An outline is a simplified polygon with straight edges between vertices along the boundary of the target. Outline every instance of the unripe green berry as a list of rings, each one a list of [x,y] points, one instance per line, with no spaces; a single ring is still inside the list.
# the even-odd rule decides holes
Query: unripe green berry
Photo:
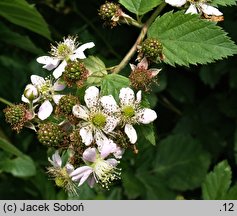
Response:
[[[13,130],[16,130],[18,132],[23,128],[24,124],[24,123],[28,121],[27,116],[27,110],[25,106],[26,105],[20,104],[16,104],[18,105],[14,105],[7,107],[8,108],[4,109],[5,117],[6,121],[11,124]]]
[[[56,109],[56,113],[60,115],[66,115],[64,116],[70,115],[72,114],[72,110],[73,106],[79,103],[79,99],[75,96],[71,95],[66,95],[62,97],[59,102]]]
[[[42,144],[49,146],[57,146],[61,144],[64,140],[64,131],[61,130],[60,126],[54,123],[43,123],[39,125],[39,130],[37,131],[38,139]]]
[[[142,44],[140,52],[141,51],[144,55],[144,56],[153,60],[157,60],[162,53],[162,45],[157,39],[151,38],[147,38]]]
[[[112,27],[116,26],[119,19],[119,15],[121,12],[120,6],[119,5],[112,2],[106,2],[105,4],[101,5],[101,6],[98,13],[101,18],[101,19],[105,21],[105,25],[108,25]]]
[[[70,86],[70,87],[75,84],[79,87],[81,87],[84,83],[84,82],[87,78],[89,73],[85,66],[83,62],[75,61],[69,61],[67,65],[63,74],[63,77],[68,86]]]

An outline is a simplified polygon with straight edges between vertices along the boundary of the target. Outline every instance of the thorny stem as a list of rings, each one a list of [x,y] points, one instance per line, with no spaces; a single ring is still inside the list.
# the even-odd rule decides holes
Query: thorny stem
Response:
[[[12,106],[14,104],[10,102],[3,98],[0,98],[0,102],[1,102],[7,105]]]
[[[154,12],[144,25],[136,41],[132,47],[126,55],[119,64],[113,71],[113,73],[118,73],[125,67],[136,52],[137,48],[138,45],[142,42],[145,37],[149,27],[164,8],[166,5],[166,3],[162,3]]]

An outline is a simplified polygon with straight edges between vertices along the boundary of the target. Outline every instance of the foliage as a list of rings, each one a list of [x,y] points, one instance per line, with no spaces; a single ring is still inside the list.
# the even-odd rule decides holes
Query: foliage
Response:
[[[105,27],[96,13],[103,1],[89,0],[82,4],[77,0],[65,1],[16,0],[12,1],[0,0],[0,16],[4,18],[0,23],[0,65],[1,69],[0,78],[0,147],[0,198],[5,199],[72,199],[67,193],[50,180],[45,172],[49,164],[46,158],[54,152],[53,148],[47,151],[46,147],[40,144],[32,130],[25,129],[19,134],[14,133],[5,121],[3,110],[8,103],[21,103],[21,95],[26,84],[30,82],[30,75],[48,76],[51,72],[45,70],[34,60],[39,56],[47,54],[51,40],[62,41],[63,36],[78,35],[80,43],[95,42],[95,47],[85,52],[87,57],[83,62],[90,74],[85,86],[78,90],[71,88],[68,93],[76,93],[82,99],[87,86],[99,86],[102,95],[113,95],[118,103],[119,89],[132,85],[129,79],[130,69],[128,63],[137,64],[136,59],[143,58],[144,53],[139,52],[142,41],[137,44],[132,57],[121,67],[120,62],[135,42],[144,23],[148,25],[147,37],[157,39],[162,45],[162,50],[155,60],[149,58],[149,68],[162,68],[148,93],[143,92],[142,105],[154,109],[157,113],[157,120],[152,124],[135,126],[138,136],[136,148],[128,147],[119,165],[122,169],[121,180],[115,181],[108,191],[96,186],[93,191],[86,183],[79,188],[79,196],[73,199],[175,199],[180,195],[187,199],[237,199],[237,181],[236,177],[237,153],[237,130],[236,126],[237,108],[236,94],[237,90],[236,60],[232,56],[237,53],[237,29],[233,28],[236,18],[235,7],[220,7],[226,20],[217,23],[208,21],[197,15],[184,14],[184,11],[165,5],[161,0],[125,0],[113,1],[121,4],[121,10],[128,15],[115,28]],[[215,6],[229,6],[237,4],[235,0],[214,0],[210,3]],[[155,12],[154,20],[149,20]],[[147,35],[140,35],[144,40]],[[121,68],[120,72],[115,70]]]

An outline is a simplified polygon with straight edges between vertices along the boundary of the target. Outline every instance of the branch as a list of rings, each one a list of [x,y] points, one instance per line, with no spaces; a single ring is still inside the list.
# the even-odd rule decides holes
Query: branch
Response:
[[[136,41],[132,47],[123,59],[119,64],[113,71],[113,73],[118,73],[128,64],[130,60],[136,52],[137,48],[138,45],[142,42],[146,35],[149,27],[164,8],[166,5],[166,3],[162,3],[154,12],[144,25]]]

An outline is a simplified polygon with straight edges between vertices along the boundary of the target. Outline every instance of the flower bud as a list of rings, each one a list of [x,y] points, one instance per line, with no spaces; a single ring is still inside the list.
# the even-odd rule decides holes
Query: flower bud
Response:
[[[28,84],[25,89],[24,91],[24,95],[28,100],[32,101],[38,98],[39,96],[39,92],[37,88],[33,85],[32,84]]]

